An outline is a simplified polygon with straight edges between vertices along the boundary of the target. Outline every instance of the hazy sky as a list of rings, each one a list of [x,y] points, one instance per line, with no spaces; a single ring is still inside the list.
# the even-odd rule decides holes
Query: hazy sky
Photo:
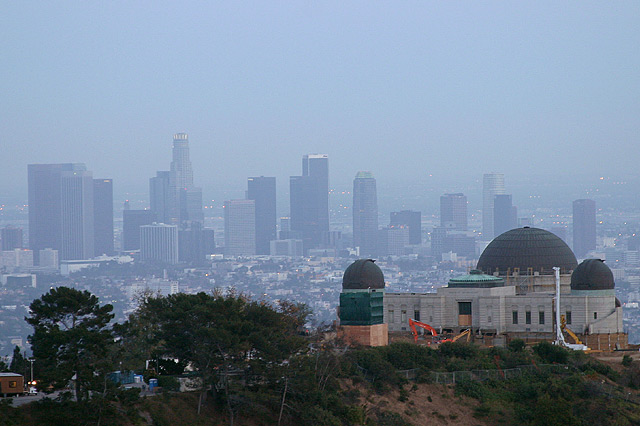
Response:
[[[26,193],[27,163],[84,162],[96,177],[114,177],[116,189],[146,190],[150,176],[169,167],[173,132],[189,132],[195,180],[206,191],[245,187],[247,175],[275,175],[283,186],[288,176],[300,174],[301,155],[312,152],[329,153],[332,185],[348,186],[358,170],[372,170],[380,182],[401,182],[432,174],[442,181],[479,178],[483,172],[500,171],[508,176],[553,173],[570,177],[588,174],[637,174],[640,155],[640,1],[555,2],[360,1],[164,2],[157,1],[1,2],[0,16],[0,194]]]

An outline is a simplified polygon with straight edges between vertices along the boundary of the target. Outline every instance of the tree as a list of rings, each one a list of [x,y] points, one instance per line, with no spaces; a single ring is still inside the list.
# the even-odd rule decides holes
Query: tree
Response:
[[[29,377],[29,381],[32,379],[28,376],[29,366],[29,362],[23,354],[17,345],[14,349],[11,364],[10,362],[9,370],[15,373],[21,374],[25,377]]]
[[[249,300],[243,296],[217,293],[213,294],[198,293],[194,294],[177,294],[166,297],[146,298],[138,310],[128,321],[134,328],[142,318],[146,322],[151,321],[156,327],[154,342],[164,355],[189,363],[201,373],[202,383],[199,410],[210,386],[221,392],[229,415],[229,422],[233,425],[237,405],[233,390],[235,375],[250,374],[261,378],[255,382],[264,383],[272,377],[283,377],[269,373],[283,366],[283,361],[302,350],[306,345],[305,339],[299,336],[299,330],[304,323],[308,311],[302,306],[286,303],[275,309],[270,305]]]
[[[56,390],[65,387],[70,380],[75,377],[75,394],[78,402],[89,399],[89,391],[103,386],[105,376],[111,366],[109,354],[114,342],[109,323],[114,316],[111,312],[114,308],[109,304],[100,307],[98,298],[87,291],[81,291],[66,287],[57,287],[31,303],[29,316],[24,319],[34,327],[34,333],[30,336],[33,354],[39,367],[41,383],[46,387],[51,386]]]

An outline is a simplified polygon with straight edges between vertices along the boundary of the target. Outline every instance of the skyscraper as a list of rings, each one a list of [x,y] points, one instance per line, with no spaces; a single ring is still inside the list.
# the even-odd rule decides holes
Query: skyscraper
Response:
[[[495,237],[494,226],[494,220],[493,216],[494,208],[494,200],[496,195],[505,194],[504,174],[500,173],[491,173],[483,175],[483,205],[482,218],[483,228],[483,240],[489,240]]]
[[[270,252],[270,241],[276,239],[276,181],[275,177],[248,177],[248,184],[247,199],[255,201],[255,220],[256,228],[255,232],[256,244],[256,254],[264,254],[268,255]]]
[[[155,177],[150,178],[150,203],[151,211],[155,214],[157,222],[162,223],[171,223],[171,217],[169,204],[170,184],[170,171],[158,171]]]
[[[417,211],[404,210],[404,211],[390,213],[390,227],[408,227],[409,237],[408,243],[412,245],[419,245],[422,241],[421,218],[421,212]]]
[[[29,248],[33,250],[36,264],[39,264],[38,256],[40,250],[50,248],[61,251],[62,245],[61,206],[62,201],[61,194],[61,181],[62,171],[72,170],[75,164],[68,163],[64,164],[28,164],[29,244]]]
[[[573,202],[573,250],[577,258],[584,258],[588,252],[596,249],[596,204],[594,200],[586,199],[578,199]]]
[[[33,251],[36,262],[39,262],[39,251],[48,248],[58,250],[61,260],[87,259],[94,256],[95,231],[94,222],[96,211],[110,210],[105,205],[108,201],[108,195],[103,197],[102,186],[100,189],[98,206],[94,205],[94,181],[91,173],[83,163],[66,163],[64,164],[33,164],[28,166],[29,196],[29,246]],[[109,219],[101,218],[100,223],[108,225]],[[103,232],[103,238],[108,239]]]
[[[360,256],[370,256],[377,255],[378,215],[376,180],[371,172],[361,171],[357,173],[353,183],[353,230],[354,246],[360,248]]]
[[[93,175],[83,166],[71,171],[63,171],[61,175],[61,213],[62,239],[61,260],[88,259],[94,257],[94,218]]]
[[[493,214],[494,218],[494,232],[496,236],[517,227],[517,207],[512,205],[512,195],[502,194],[494,196],[494,210]]]
[[[134,251],[140,249],[140,228],[145,225],[149,225],[156,222],[156,217],[154,212],[150,210],[123,210],[123,222],[122,249],[125,251]]]
[[[324,234],[329,231],[328,193],[329,189],[328,170],[328,156],[323,154],[309,154],[302,157],[302,176],[290,176],[290,185],[291,231],[299,231],[302,235],[305,254],[311,248],[319,247],[322,243]]]
[[[450,194],[445,194],[440,197],[440,226],[449,229],[464,231],[467,231],[467,197],[461,193],[452,193]]]
[[[17,248],[23,248],[23,229],[11,226],[7,226],[1,229],[1,250],[4,251],[13,250]]]
[[[256,244],[255,233],[256,227],[255,200],[230,200],[225,202],[224,207],[225,231],[225,254],[232,256],[249,255],[256,255]]]
[[[187,133],[176,133],[173,138],[172,159],[169,174],[169,183],[168,194],[164,202],[158,202],[163,193],[161,187],[164,176],[159,171],[157,177],[159,180],[151,182],[152,197],[155,209],[160,209],[162,204],[166,204],[169,216],[167,222],[176,223],[181,223],[188,220],[193,221],[203,221],[202,199],[202,193],[201,188],[194,187],[193,182],[193,174],[192,167],[189,155],[189,142]]]
[[[140,260],[160,262],[170,264],[174,264],[178,263],[178,227],[175,225],[171,225],[154,223],[150,225],[144,225],[140,227]]]
[[[99,256],[103,254],[110,255],[114,254],[114,237],[113,214],[113,184],[112,179],[94,179],[93,183],[94,201],[94,255]]]

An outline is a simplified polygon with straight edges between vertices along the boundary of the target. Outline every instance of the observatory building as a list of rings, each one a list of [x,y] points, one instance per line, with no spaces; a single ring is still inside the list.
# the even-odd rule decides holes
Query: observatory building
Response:
[[[343,277],[342,291],[340,296],[338,336],[348,342],[366,346],[384,346],[388,344],[388,327],[383,320],[384,292],[385,284],[382,270],[370,259],[358,259],[345,270]]]
[[[406,332],[410,330],[408,322],[409,318],[427,323],[437,330],[457,333],[470,328],[475,339],[490,344],[507,343],[510,339],[519,338],[531,342],[555,339],[555,284],[554,267],[560,267],[560,314],[565,317],[566,326],[592,349],[609,350],[628,347],[627,334],[623,332],[621,304],[615,296],[613,273],[600,259],[587,259],[579,265],[572,251],[561,239],[550,232],[536,228],[524,227],[508,231],[495,238],[486,248],[480,257],[476,269],[465,275],[451,279],[446,287],[439,288],[436,293],[385,293],[384,298],[384,321],[390,332]]]

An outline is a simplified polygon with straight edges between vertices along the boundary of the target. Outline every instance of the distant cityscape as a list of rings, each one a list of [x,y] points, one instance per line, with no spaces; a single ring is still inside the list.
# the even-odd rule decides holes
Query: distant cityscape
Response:
[[[0,356],[8,355],[16,345],[27,348],[27,337],[31,331],[24,321],[28,304],[53,286],[65,285],[88,290],[115,306],[116,320],[122,320],[136,308],[136,296],[146,290],[167,294],[229,289],[272,302],[283,298],[306,303],[313,311],[313,325],[328,324],[335,320],[343,270],[357,258],[373,258],[383,271],[388,291],[431,293],[454,277],[475,268],[480,254],[494,237],[520,227],[544,228],[568,243],[578,259],[603,258],[614,273],[616,294],[624,309],[624,326],[632,343],[640,343],[640,216],[637,211],[623,211],[596,199],[567,199],[565,210],[557,211],[542,205],[519,213],[516,194],[508,193],[504,174],[494,172],[482,174],[481,206],[471,208],[465,192],[441,192],[438,215],[406,209],[403,202],[390,211],[380,209],[376,177],[372,171],[354,171],[352,190],[338,196],[330,185],[330,158],[323,154],[303,154],[300,173],[289,178],[289,215],[278,216],[276,177],[248,176],[244,199],[225,199],[221,210],[204,207],[203,188],[195,186],[187,133],[174,134],[171,160],[170,167],[149,178],[148,206],[134,209],[129,201],[114,203],[113,177],[96,178],[84,163],[28,164],[28,197],[26,206],[1,206]]]

